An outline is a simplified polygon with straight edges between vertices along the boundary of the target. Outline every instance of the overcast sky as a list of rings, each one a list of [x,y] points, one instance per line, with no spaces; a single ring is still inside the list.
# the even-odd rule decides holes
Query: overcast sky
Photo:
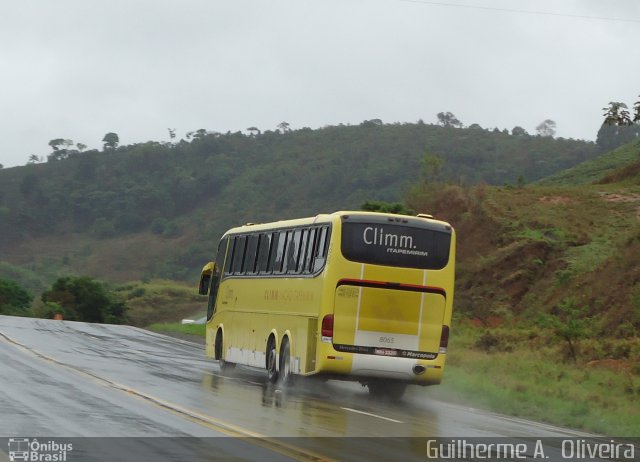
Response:
[[[176,128],[179,139],[188,131],[202,128],[220,132],[243,130],[254,125],[264,131],[285,120],[294,128],[356,123],[377,117],[385,122],[436,122],[436,113],[451,110],[463,123],[510,129],[518,125],[533,133],[537,124],[548,118],[556,120],[558,136],[593,140],[602,121],[601,110],[611,100],[634,104],[640,93],[638,45],[640,34],[640,2],[636,0],[433,0],[220,0],[0,0],[0,163],[7,167],[25,164],[29,155],[47,156],[49,139],[66,138],[98,149],[105,132],[118,132],[122,144],[169,139],[167,128]]]

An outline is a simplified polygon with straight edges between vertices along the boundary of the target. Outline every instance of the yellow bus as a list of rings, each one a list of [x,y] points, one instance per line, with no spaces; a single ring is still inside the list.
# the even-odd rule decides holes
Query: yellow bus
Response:
[[[265,369],[269,381],[288,384],[295,375],[359,381],[373,394],[400,398],[408,384],[429,385],[441,383],[446,356],[454,290],[455,232],[449,224],[421,214],[416,217],[383,213],[342,211],[308,218],[242,226],[228,230],[219,242],[216,259],[202,269],[199,293],[209,295],[206,328],[206,354],[219,361],[222,371],[239,364]]]

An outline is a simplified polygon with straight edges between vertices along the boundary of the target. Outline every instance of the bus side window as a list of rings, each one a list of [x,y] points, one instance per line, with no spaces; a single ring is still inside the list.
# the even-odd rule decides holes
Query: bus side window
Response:
[[[267,270],[268,273],[276,273],[280,271],[282,264],[282,254],[284,251],[284,245],[286,238],[286,232],[280,231],[274,233],[272,239],[271,248],[268,267]]]
[[[320,270],[324,266],[326,258],[327,245],[328,241],[328,227],[323,227],[319,229],[319,236],[317,240],[318,242],[316,248],[313,270],[314,273]]]
[[[303,229],[302,232],[302,239],[300,245],[300,250],[298,258],[297,271],[298,274],[302,274],[305,269],[305,262],[307,251],[308,242],[310,231],[309,229]]]
[[[277,246],[275,250],[275,258],[273,268],[273,273],[282,273],[284,268],[285,258],[285,254],[289,232],[281,231],[279,234],[277,242]]]
[[[287,253],[286,272],[290,274],[294,274],[297,272],[298,262],[300,252],[300,248],[301,230],[297,229],[288,233]]]
[[[242,274],[255,274],[255,264],[257,255],[258,245],[258,241],[259,235],[255,234],[249,234],[247,238],[246,250],[242,266]]]
[[[257,267],[256,271],[261,274],[265,274],[268,272],[269,260],[271,251],[272,235],[271,233],[262,233],[260,236],[260,241],[259,245],[257,263]]]
[[[209,296],[207,312],[207,319],[211,319],[216,310],[216,302],[218,289],[221,279],[221,274],[224,263],[227,250],[227,245],[229,238],[227,237],[221,240],[219,244],[215,261],[214,271],[211,276],[211,283],[209,291]]]
[[[224,274],[227,275],[232,273],[232,262],[234,258],[234,253],[236,245],[236,238],[235,236],[228,238],[230,239],[229,248],[227,253],[227,257],[225,261],[224,270]]]
[[[246,245],[246,236],[235,236],[235,245],[232,266],[231,270],[233,274],[241,274],[242,266]]]
[[[318,228],[311,228],[309,231],[309,236],[307,244],[307,248],[304,261],[304,267],[303,272],[307,274],[311,273],[313,268],[313,259],[316,241],[318,233]]]

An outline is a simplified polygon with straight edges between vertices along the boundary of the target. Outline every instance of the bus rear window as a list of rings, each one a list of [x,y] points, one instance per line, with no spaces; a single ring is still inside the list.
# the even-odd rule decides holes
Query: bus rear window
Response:
[[[341,249],[344,257],[351,261],[388,266],[435,270],[444,268],[448,263],[451,240],[451,233],[443,231],[399,224],[381,223],[343,222]]]

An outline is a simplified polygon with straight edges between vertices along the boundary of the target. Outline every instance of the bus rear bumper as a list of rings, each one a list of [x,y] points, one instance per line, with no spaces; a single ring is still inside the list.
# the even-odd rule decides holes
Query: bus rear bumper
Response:
[[[436,359],[428,360],[393,357],[378,355],[351,353],[337,352],[332,349],[331,354],[326,354],[318,358],[317,374],[333,379],[352,380],[365,382],[369,379],[385,379],[421,385],[433,385],[441,383],[446,354],[440,354]]]

